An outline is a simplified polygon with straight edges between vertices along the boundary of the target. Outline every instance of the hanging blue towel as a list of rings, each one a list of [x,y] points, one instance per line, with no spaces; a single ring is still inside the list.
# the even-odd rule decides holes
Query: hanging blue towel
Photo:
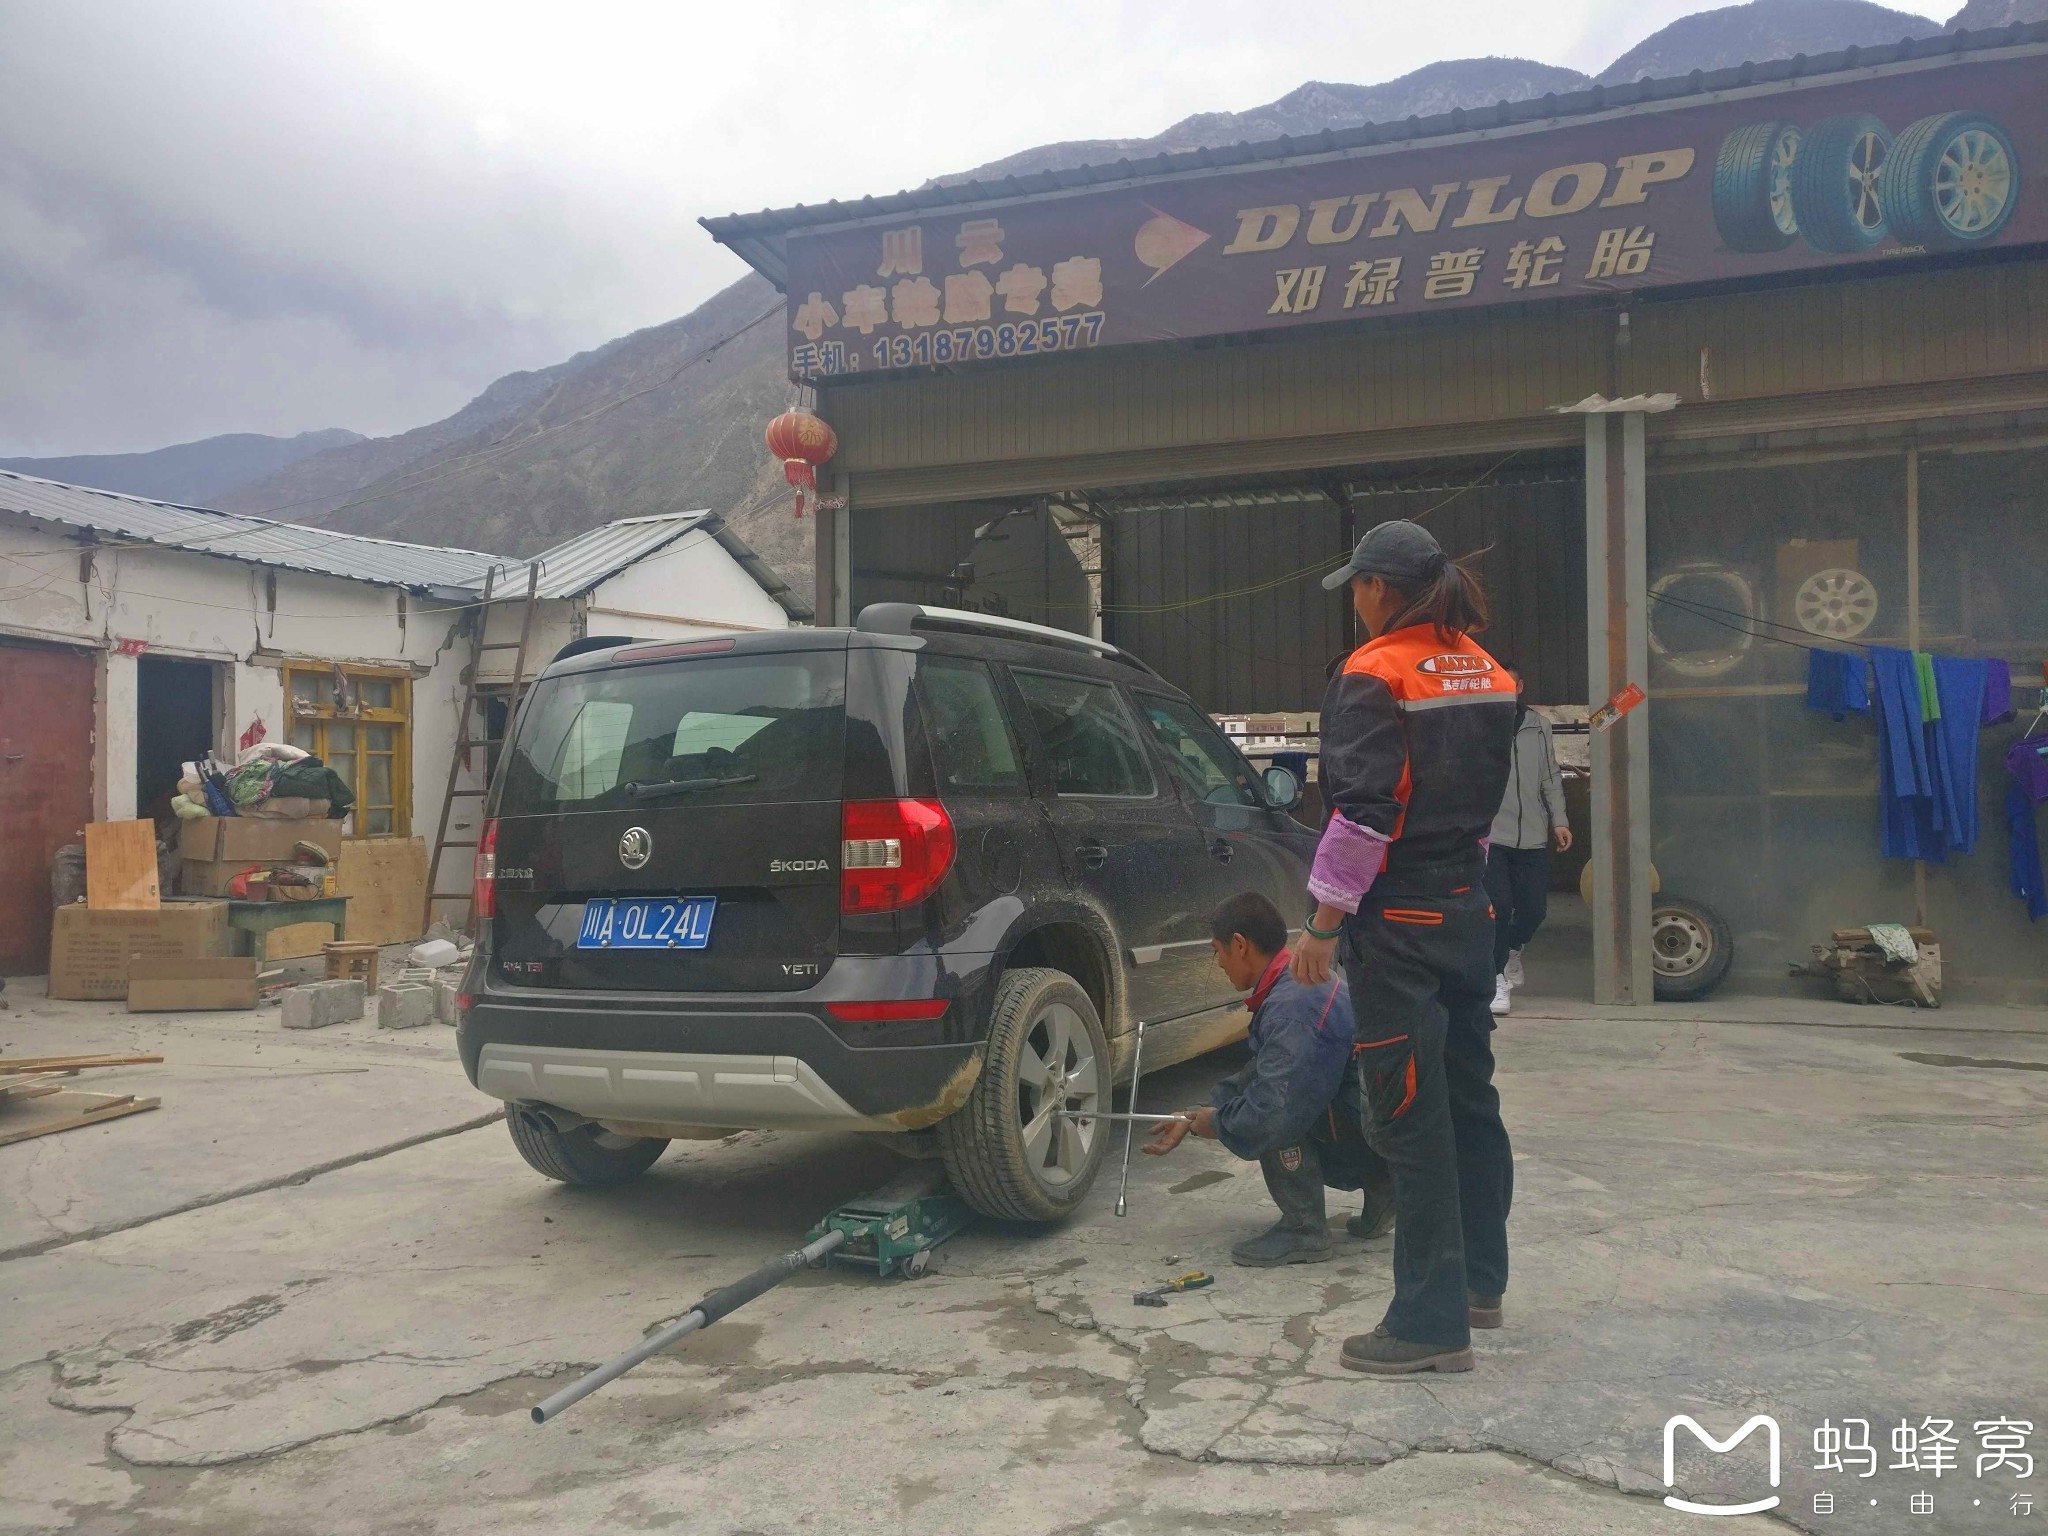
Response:
[[[2025,900],[2030,920],[2037,921],[2048,914],[2048,876],[2044,874],[2033,803],[2016,782],[2007,785],[2005,806],[2010,836],[2010,867],[2012,892]]]
[[[1884,857],[1945,861],[1945,839],[1937,821],[1935,791],[1928,758],[1928,731],[1923,719],[1917,665],[1911,652],[1889,647],[1872,647],[1870,655],[1874,683],[1873,714],[1878,727],[1881,817],[1881,851]]]
[[[1811,648],[1809,654],[1806,706],[1813,710],[1830,713],[1839,721],[1849,712],[1869,713],[1871,706],[1865,675],[1866,661],[1860,653],[1852,654]]]
[[[1988,669],[1986,661],[1937,656],[1932,665],[1941,711],[1940,718],[1926,724],[1939,823],[1950,851],[1973,853],[1979,837],[1978,790],[1978,748]]]

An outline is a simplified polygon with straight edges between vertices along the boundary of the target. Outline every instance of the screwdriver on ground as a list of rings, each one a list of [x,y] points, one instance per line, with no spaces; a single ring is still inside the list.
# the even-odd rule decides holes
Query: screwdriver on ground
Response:
[[[1167,1295],[1206,1288],[1214,1283],[1213,1276],[1196,1269],[1162,1285],[1145,1291],[1134,1293],[1133,1301],[1135,1305],[1157,1307],[1165,1307]]]

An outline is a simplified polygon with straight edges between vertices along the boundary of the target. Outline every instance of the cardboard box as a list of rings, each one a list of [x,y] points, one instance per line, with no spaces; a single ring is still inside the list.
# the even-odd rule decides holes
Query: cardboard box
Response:
[[[325,850],[332,861],[342,848],[341,822],[332,820],[276,820],[253,817],[210,817],[181,823],[178,848],[187,861],[232,862],[237,870],[252,864],[295,863],[294,844],[307,841]]]
[[[130,960],[127,1005],[129,1012],[253,1009],[257,1006],[258,961],[253,957],[152,957],[137,955]]]
[[[118,1000],[127,996],[130,956],[154,958],[196,958],[228,954],[227,906],[223,901],[170,902],[152,911],[93,910],[79,904],[59,908],[54,915],[49,980],[49,997],[74,1000]]]

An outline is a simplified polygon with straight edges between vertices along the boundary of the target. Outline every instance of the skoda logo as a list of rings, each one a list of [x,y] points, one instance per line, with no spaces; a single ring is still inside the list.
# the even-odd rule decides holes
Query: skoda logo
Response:
[[[648,831],[640,827],[634,827],[627,830],[620,839],[619,856],[622,864],[629,869],[640,869],[650,861],[652,850],[652,839]]]

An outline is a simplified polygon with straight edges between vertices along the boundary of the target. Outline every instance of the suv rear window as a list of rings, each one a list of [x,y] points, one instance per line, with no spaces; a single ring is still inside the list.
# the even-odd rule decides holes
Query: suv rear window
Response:
[[[648,804],[689,805],[831,800],[840,796],[845,725],[845,653],[806,652],[709,658],[601,670],[542,681],[521,717],[498,814],[512,816],[610,809]]]

